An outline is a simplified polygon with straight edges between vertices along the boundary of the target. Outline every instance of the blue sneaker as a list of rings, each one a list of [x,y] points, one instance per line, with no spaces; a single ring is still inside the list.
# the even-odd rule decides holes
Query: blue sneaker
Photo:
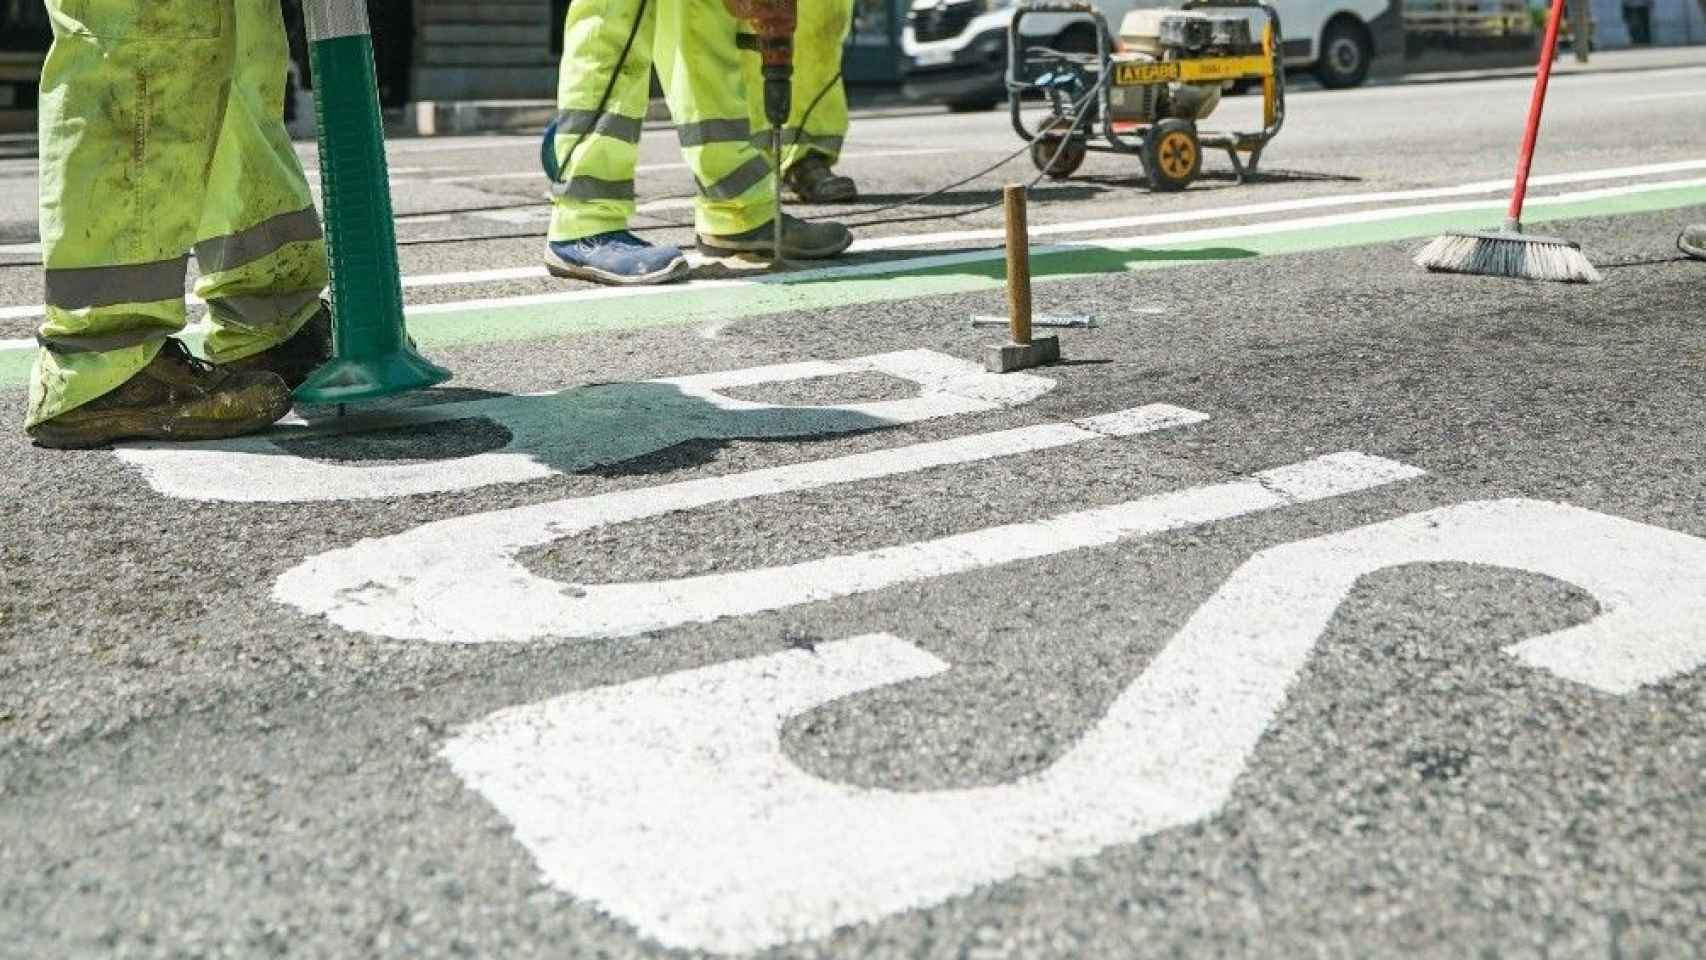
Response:
[[[582,279],[609,285],[636,285],[659,284],[677,280],[687,275],[690,267],[683,253],[677,247],[652,245],[625,230],[599,234],[574,240],[548,243],[547,269],[553,276]]]

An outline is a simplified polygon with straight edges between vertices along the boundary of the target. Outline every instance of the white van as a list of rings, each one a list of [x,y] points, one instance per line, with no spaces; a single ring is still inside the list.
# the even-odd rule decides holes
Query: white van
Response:
[[[903,89],[911,99],[944,103],[956,110],[988,109],[1006,100],[1007,31],[1017,0],[913,0],[901,40],[906,63]],[[1280,16],[1287,67],[1311,70],[1326,88],[1354,87],[1363,83],[1377,54],[1402,55],[1403,28],[1399,12],[1390,0],[1270,0]],[[1085,18],[1051,14],[1031,14],[1022,23],[1025,39],[1060,50],[1095,51],[1095,30]],[[1163,0],[1091,0],[1117,35],[1124,14],[1137,7],[1178,6]]]

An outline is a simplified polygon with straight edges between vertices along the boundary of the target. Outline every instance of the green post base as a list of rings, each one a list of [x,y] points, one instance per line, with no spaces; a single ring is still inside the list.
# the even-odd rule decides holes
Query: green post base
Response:
[[[336,358],[317,369],[294,393],[295,400],[304,404],[327,405],[376,399],[394,394],[434,386],[452,378],[451,372],[423,358],[412,349],[406,348],[375,358]]]
[[[315,96],[320,128],[320,152],[327,244],[331,269],[334,357],[295,391],[295,399],[306,404],[337,404],[374,399],[440,384],[451,378],[451,372],[420,357],[407,333],[371,38],[367,32],[364,0],[310,0],[304,6],[309,18]]]

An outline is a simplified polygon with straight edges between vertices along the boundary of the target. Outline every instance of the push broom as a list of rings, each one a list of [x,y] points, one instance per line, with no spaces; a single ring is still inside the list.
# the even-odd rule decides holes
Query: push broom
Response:
[[[1517,168],[1507,220],[1500,231],[1446,234],[1429,242],[1415,257],[1415,263],[1432,271],[1535,280],[1571,282],[1596,282],[1602,278],[1576,243],[1564,239],[1524,234],[1520,223],[1561,21],[1566,0],[1552,0]]]

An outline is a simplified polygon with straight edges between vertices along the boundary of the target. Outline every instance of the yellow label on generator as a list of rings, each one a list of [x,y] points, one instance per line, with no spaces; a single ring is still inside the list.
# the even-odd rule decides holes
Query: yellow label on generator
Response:
[[[1113,81],[1115,86],[1141,86],[1172,82],[1206,82],[1235,79],[1265,77],[1271,73],[1271,61],[1265,55],[1152,62],[1116,62]]]
[[[1113,83],[1117,86],[1143,86],[1176,81],[1180,76],[1180,61],[1170,62],[1126,62],[1116,63]]]

